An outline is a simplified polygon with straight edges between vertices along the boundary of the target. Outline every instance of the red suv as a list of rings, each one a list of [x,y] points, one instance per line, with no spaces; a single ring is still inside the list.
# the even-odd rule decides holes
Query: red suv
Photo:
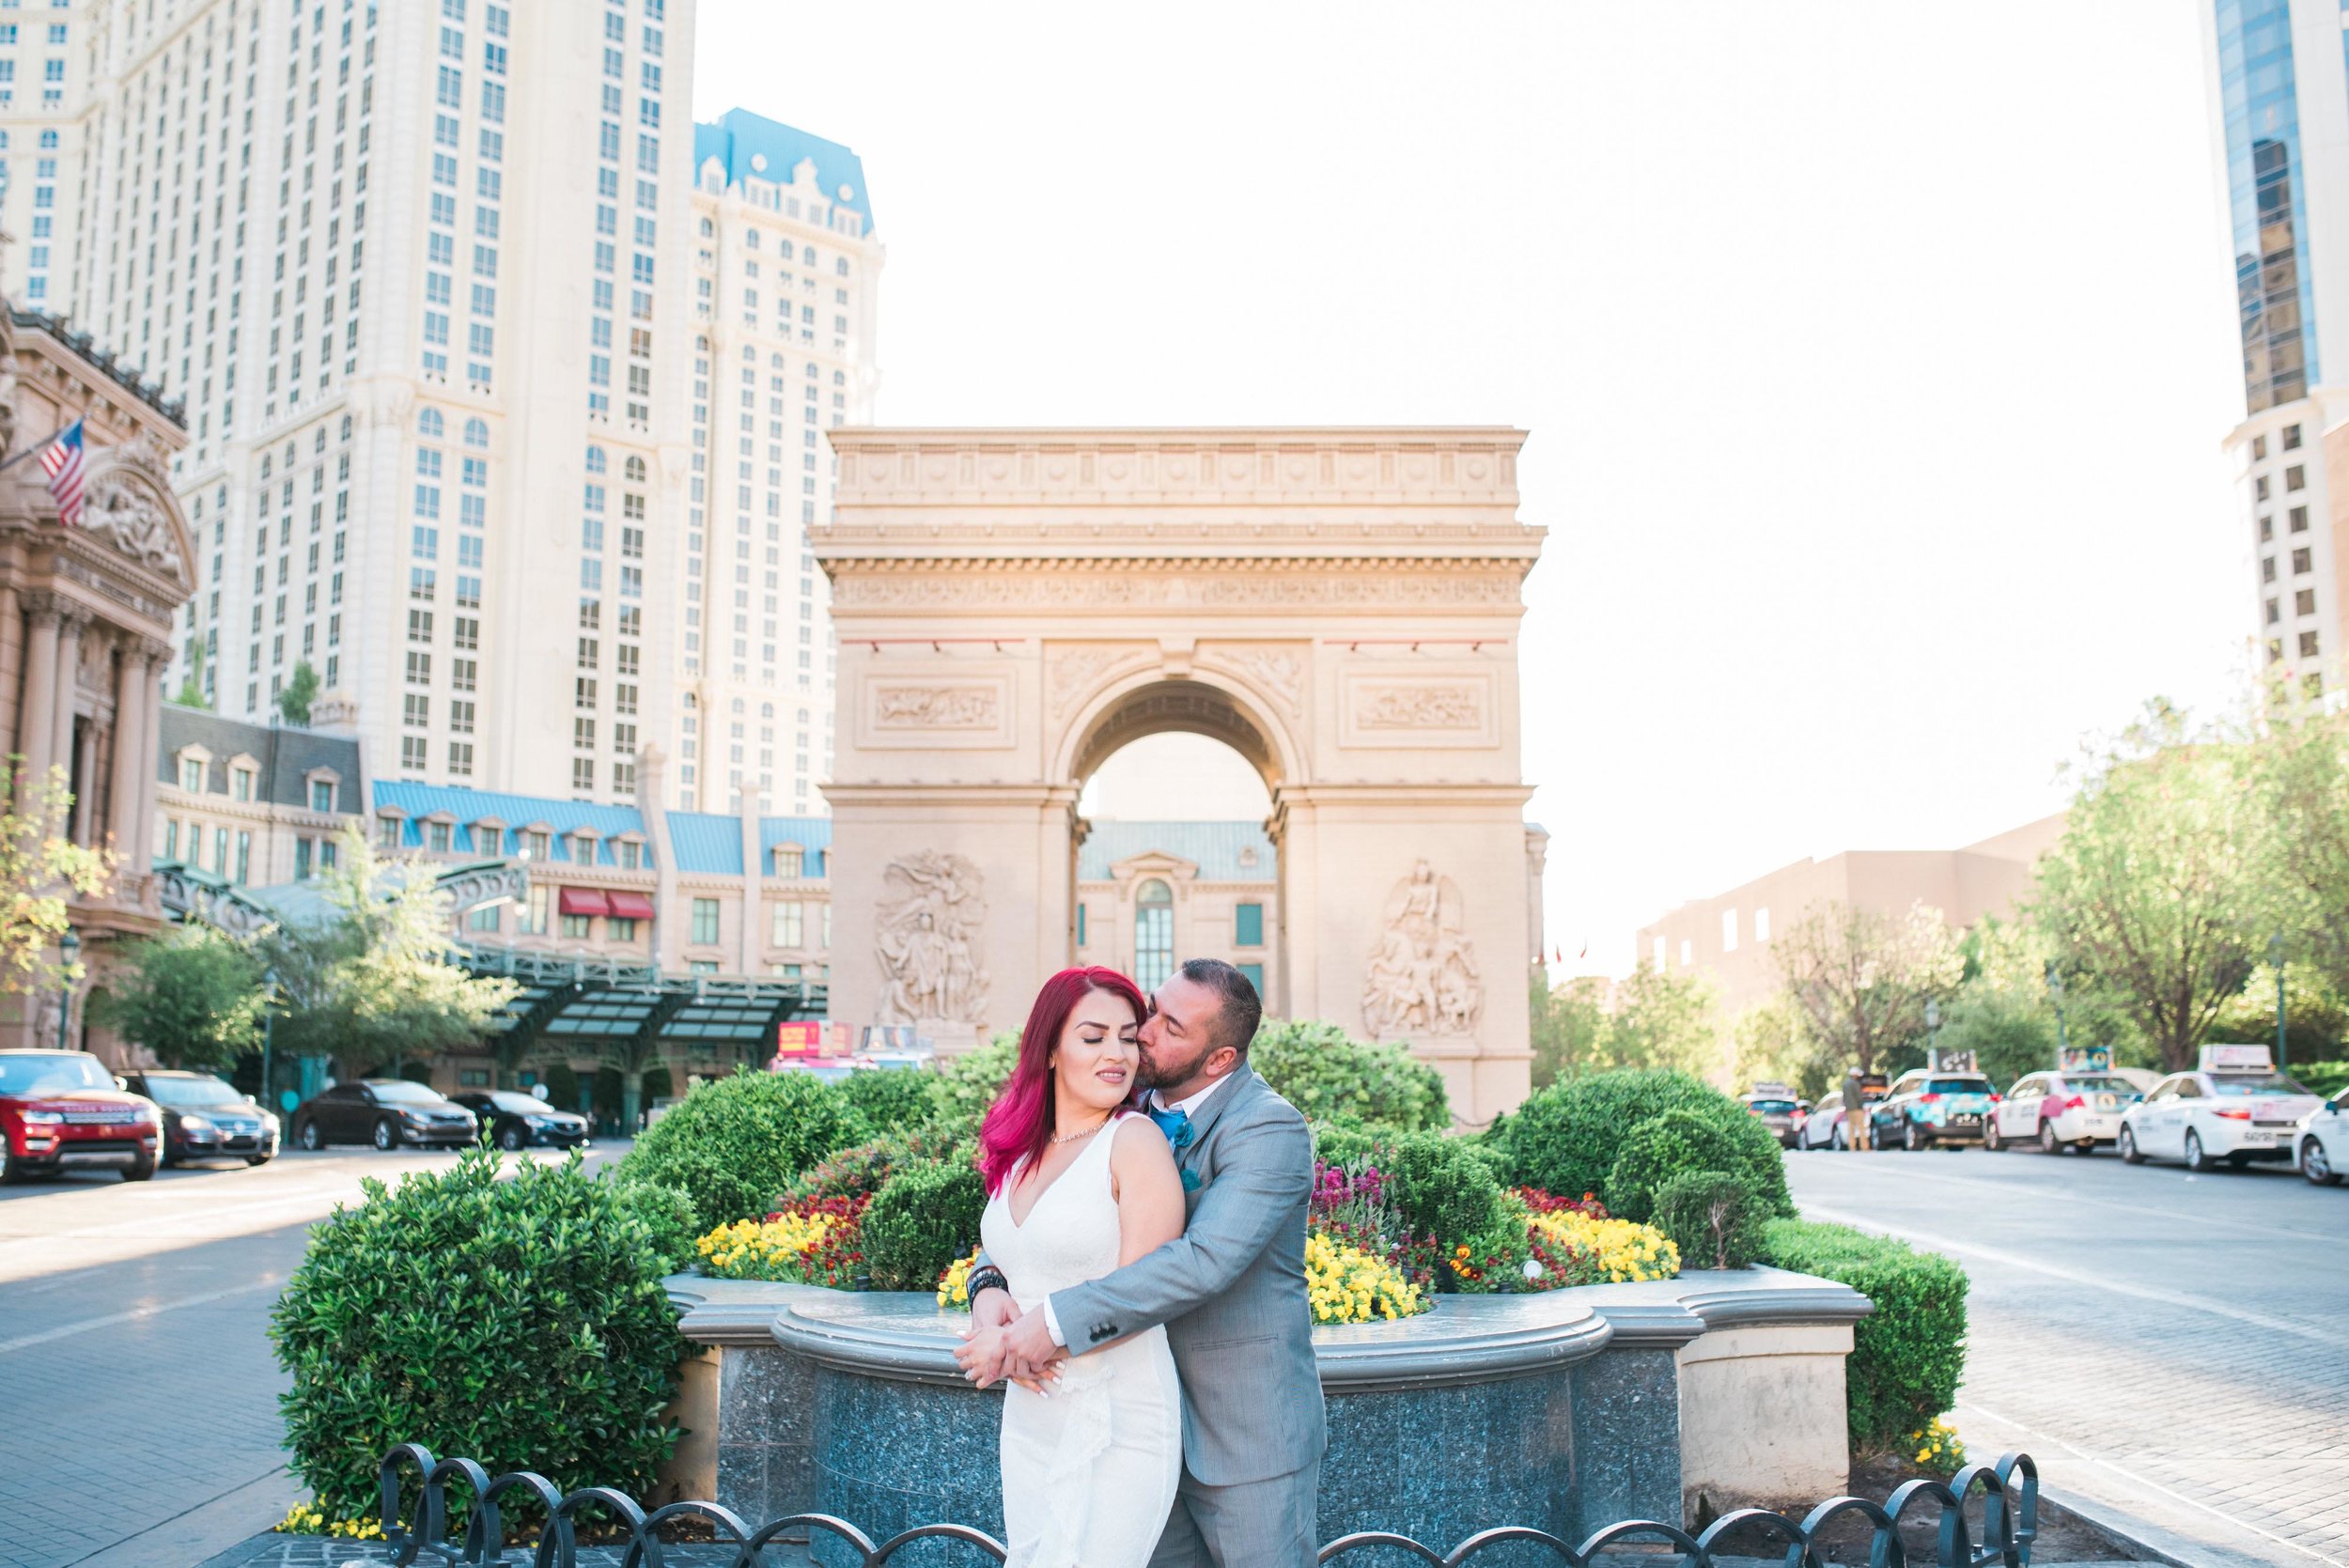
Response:
[[[71,1167],[118,1168],[126,1180],[146,1181],[159,1164],[163,1133],[160,1112],[151,1100],[122,1091],[98,1057],[81,1051],[0,1049],[0,1182],[14,1182],[35,1172],[51,1173]]]

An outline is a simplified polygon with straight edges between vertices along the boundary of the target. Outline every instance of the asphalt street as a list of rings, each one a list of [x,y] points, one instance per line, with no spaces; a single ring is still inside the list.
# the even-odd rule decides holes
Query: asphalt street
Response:
[[[1895,1234],[1959,1260],[1971,1276],[1968,1365],[1954,1418],[1975,1459],[2019,1448],[2032,1453],[2047,1484],[2125,1512],[2197,1546],[2207,1560],[2292,1568],[2349,1562],[2349,1187],[2319,1190],[2281,1167],[2194,1176],[2172,1165],[2124,1166],[2115,1156],[1945,1149],[1919,1153],[1788,1155],[1789,1183],[1805,1214]]]
[[[0,1568],[134,1568],[191,1564],[274,1524],[302,1491],[286,1467],[277,1399],[285,1385],[267,1339],[270,1310],[302,1254],[307,1228],[340,1203],[360,1199],[360,1178],[446,1167],[456,1157],[443,1152],[288,1152],[258,1169],[229,1161],[163,1172],[144,1185],[97,1172],[0,1189]],[[591,1154],[597,1165],[617,1157],[622,1145]]]

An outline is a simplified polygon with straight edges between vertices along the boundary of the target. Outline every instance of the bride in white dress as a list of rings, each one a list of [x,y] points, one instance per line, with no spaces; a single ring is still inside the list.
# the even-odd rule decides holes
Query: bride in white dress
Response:
[[[1105,1276],[1180,1235],[1186,1216],[1182,1185],[1166,1138],[1147,1116],[1130,1111],[1141,1064],[1137,1032],[1147,1004],[1130,980],[1112,970],[1065,970],[1043,986],[1022,1036],[1018,1066],[985,1122],[982,1162],[991,1198],[981,1220],[985,1264],[1001,1270],[1021,1312],[1036,1311],[1050,1294]],[[1161,1327],[1059,1361],[1057,1382],[1006,1387],[1000,1441],[1006,1542],[1011,1568],[1144,1568],[1166,1525],[1181,1471],[1181,1400],[1176,1370]]]

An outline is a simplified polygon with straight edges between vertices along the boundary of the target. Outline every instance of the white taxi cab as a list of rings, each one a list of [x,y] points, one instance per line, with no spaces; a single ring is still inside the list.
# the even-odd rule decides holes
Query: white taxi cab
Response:
[[[2324,1101],[2323,1105],[2301,1119],[2295,1132],[2297,1166],[2307,1180],[2317,1186],[2333,1186],[2349,1172],[2349,1091]]]
[[[2236,1170],[2252,1160],[2284,1161],[2295,1157],[2295,1135],[2301,1119],[2323,1103],[2292,1079],[2275,1071],[2266,1047],[2214,1044],[2203,1047],[2199,1069],[2169,1075],[2122,1115],[2117,1141],[2123,1159],[2135,1163],[2150,1157],[2181,1159],[2190,1171],[2208,1171],[2220,1161]]]
[[[2049,1154],[2111,1143],[2118,1138],[2123,1112],[2139,1098],[2139,1091],[2130,1081],[2110,1071],[2051,1071],[2027,1075],[2009,1089],[2003,1100],[1994,1106],[1984,1127],[1984,1147],[1994,1151],[2030,1143]]]

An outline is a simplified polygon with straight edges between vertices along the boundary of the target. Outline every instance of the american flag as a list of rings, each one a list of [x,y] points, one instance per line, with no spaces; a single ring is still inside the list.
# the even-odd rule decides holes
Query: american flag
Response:
[[[39,461],[48,478],[48,487],[58,506],[60,520],[67,526],[80,525],[85,488],[85,450],[82,421],[78,419],[42,449]]]

